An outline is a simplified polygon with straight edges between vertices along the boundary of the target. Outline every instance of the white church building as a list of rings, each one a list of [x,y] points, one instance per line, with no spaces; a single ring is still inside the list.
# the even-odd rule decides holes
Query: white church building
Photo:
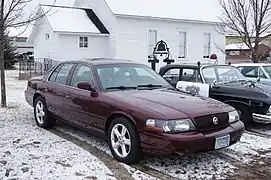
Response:
[[[89,58],[105,57],[132,60],[141,63],[148,64],[148,58],[151,54],[156,43],[161,40],[165,41],[168,45],[171,56],[177,62],[195,62],[208,60],[211,54],[217,54],[219,64],[225,64],[225,55],[222,50],[225,49],[225,36],[217,32],[216,28],[219,21],[220,9],[217,0],[168,0],[164,1],[160,0],[65,0],[65,4],[39,4],[38,14],[44,13],[47,15],[36,21],[28,40],[34,45],[34,53],[35,59],[49,58],[57,61],[74,60]],[[160,62],[160,66],[165,63]]]

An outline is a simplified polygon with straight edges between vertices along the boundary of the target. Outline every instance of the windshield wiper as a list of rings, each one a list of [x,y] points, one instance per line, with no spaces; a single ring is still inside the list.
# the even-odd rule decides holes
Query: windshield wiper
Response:
[[[113,86],[115,87],[110,87],[106,88],[106,90],[115,89],[122,90],[133,89],[137,89],[137,87],[129,86]]]
[[[143,87],[144,89],[144,87],[149,88],[160,88],[164,86],[160,85],[150,84],[147,84],[143,85],[139,85],[136,87],[141,88]]]

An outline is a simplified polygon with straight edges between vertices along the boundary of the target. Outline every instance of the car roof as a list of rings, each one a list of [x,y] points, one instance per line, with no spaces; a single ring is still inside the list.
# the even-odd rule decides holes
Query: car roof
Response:
[[[60,63],[87,63],[95,66],[98,65],[108,65],[113,64],[111,65],[116,64],[136,64],[140,65],[140,63],[137,63],[133,61],[129,60],[120,59],[106,58],[88,58],[81,60],[65,61],[64,61]]]
[[[236,67],[243,66],[271,66],[271,64],[269,63],[237,63],[235,64],[231,64],[231,65]]]
[[[198,68],[200,67],[196,64],[170,64],[168,65],[163,66],[159,69],[163,69],[168,68],[166,69],[171,68],[181,68],[179,67],[188,68]]]
[[[199,69],[201,67],[205,67],[220,66],[230,66],[226,64],[217,64],[219,65],[215,64],[202,64],[199,66],[196,64],[169,64],[171,65],[166,65],[160,68],[160,70],[162,70],[172,68],[181,68],[179,67],[186,68],[191,68],[195,69],[197,68]]]

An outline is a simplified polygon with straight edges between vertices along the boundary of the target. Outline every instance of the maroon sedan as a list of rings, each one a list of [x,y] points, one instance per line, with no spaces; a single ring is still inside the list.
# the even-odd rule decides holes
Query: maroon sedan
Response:
[[[97,59],[93,59],[86,61],[81,61],[63,62],[53,67],[42,77],[36,77],[29,80],[25,96],[27,102],[34,107],[34,114],[37,125],[44,128],[51,128],[55,123],[56,118],[73,124],[89,132],[101,135],[107,138],[113,156],[118,160],[125,163],[134,163],[139,159],[141,151],[162,154],[170,154],[175,153],[179,154],[206,151],[224,148],[233,144],[239,141],[244,130],[244,125],[239,119],[238,113],[230,106],[209,98],[198,97],[181,91],[174,88],[158,74],[147,66],[123,60]]]

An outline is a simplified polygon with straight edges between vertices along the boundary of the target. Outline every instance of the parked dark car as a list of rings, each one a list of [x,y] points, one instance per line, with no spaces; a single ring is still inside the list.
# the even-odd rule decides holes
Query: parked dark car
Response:
[[[25,96],[27,102],[34,107],[34,114],[37,125],[44,128],[51,128],[55,123],[56,118],[60,119],[75,125],[87,131],[107,138],[113,156],[118,160],[125,163],[135,163],[139,158],[141,151],[159,154],[188,153],[207,151],[224,148],[233,144],[239,141],[244,130],[244,125],[239,119],[237,111],[231,106],[209,98],[203,98],[195,97],[189,94],[178,91],[174,88],[157,73],[147,66],[123,60],[97,59],[91,59],[93,60],[64,62],[57,65],[52,68],[42,77],[36,77],[29,80]]]
[[[209,84],[209,97],[220,101],[228,104],[232,106],[239,112],[241,120],[248,126],[252,124],[253,121],[260,123],[271,123],[271,107],[270,109],[271,101],[271,87],[266,85],[250,81],[245,78],[235,67],[227,65],[215,65],[185,64],[170,64],[172,65],[167,65],[161,68],[159,74],[167,80],[171,84],[175,87],[179,85],[183,82],[193,82],[193,85],[196,86],[200,84]]]

